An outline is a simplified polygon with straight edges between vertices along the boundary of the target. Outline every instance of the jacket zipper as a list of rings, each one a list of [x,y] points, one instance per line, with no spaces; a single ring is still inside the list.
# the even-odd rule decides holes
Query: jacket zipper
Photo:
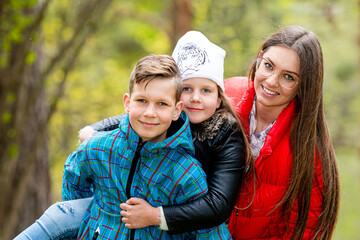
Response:
[[[144,144],[140,138],[140,140],[136,150],[134,157],[132,161],[128,179],[126,187],[126,195],[129,200],[131,196],[130,191],[131,193],[131,187],[137,164],[140,158],[140,154],[141,150],[145,143],[144,141]],[[130,232],[130,239],[134,239],[135,229],[131,229]]]

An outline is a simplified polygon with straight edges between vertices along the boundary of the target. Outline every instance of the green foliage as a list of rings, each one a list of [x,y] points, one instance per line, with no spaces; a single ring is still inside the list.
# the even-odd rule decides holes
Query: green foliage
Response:
[[[360,223],[359,219],[360,213],[360,208],[357,206],[360,201],[360,168],[359,155],[352,149],[346,148],[342,148],[337,151],[337,158],[341,180],[341,196],[339,218],[335,231],[334,238],[335,240],[350,239],[360,239],[360,234],[358,230],[360,227]]]
[[[36,5],[37,1],[35,0],[26,0],[22,1],[12,0],[4,6],[0,15],[0,62],[0,67],[5,67],[7,64],[7,59],[8,53],[11,49],[12,44],[21,43],[24,39],[24,31],[34,20],[31,14],[26,13],[26,9],[28,9]]]
[[[25,59],[25,63],[29,65],[31,65],[33,62],[34,64],[34,62],[36,58],[36,53],[34,52],[28,52]]]
[[[10,111],[5,111],[2,117],[2,122],[5,123],[9,123],[11,121],[12,115]]]
[[[18,156],[19,150],[19,146],[15,144],[11,145],[8,151],[8,155],[10,159],[14,159]]]

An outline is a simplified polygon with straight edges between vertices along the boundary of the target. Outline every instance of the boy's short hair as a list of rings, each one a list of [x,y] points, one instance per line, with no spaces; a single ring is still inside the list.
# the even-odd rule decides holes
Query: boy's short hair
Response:
[[[175,99],[177,103],[180,99],[182,91],[182,82],[179,68],[178,68],[176,63],[173,58],[167,55],[153,55],[151,54],[139,60],[136,64],[130,76],[129,87],[130,96],[131,95],[135,84],[138,84],[142,82],[149,82],[154,79],[158,79],[171,80],[174,82],[175,92]]]

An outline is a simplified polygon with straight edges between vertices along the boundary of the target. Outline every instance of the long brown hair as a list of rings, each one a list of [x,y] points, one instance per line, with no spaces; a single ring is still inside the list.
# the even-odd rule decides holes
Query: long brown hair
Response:
[[[225,115],[225,113],[230,113],[236,120],[238,126],[238,130],[242,133],[243,141],[244,139],[245,160],[245,170],[254,169],[254,160],[252,156],[249,142],[247,136],[240,120],[237,114],[235,109],[222,89],[218,86],[218,95],[221,100],[221,103],[219,107],[216,111],[217,112],[222,114]],[[242,183],[241,185],[242,187],[245,180],[245,175],[242,180]]]
[[[272,46],[285,46],[295,51],[298,55],[300,62],[299,88],[298,89],[295,118],[291,128],[290,139],[293,160],[291,178],[286,192],[282,199],[275,208],[281,207],[283,215],[289,220],[290,213],[296,200],[298,202],[297,219],[296,225],[291,239],[301,239],[304,234],[310,209],[311,193],[314,184],[320,183],[313,183],[314,173],[314,161],[321,161],[322,171],[322,180],[324,184],[322,195],[322,212],[317,221],[317,225],[312,234],[312,239],[330,239],[332,235],[338,214],[340,190],[338,172],[334,150],[328,130],[323,107],[323,56],[321,47],[317,37],[314,33],[310,32],[299,26],[289,26],[281,29],[266,40],[261,47],[261,51],[265,52]],[[256,69],[256,60],[252,66],[249,75],[249,79],[254,80]]]

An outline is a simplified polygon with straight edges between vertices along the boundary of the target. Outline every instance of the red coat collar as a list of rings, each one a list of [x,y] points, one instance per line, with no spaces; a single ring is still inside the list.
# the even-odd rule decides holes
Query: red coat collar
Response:
[[[263,147],[260,152],[259,158],[262,158],[266,156],[271,154],[273,149],[278,145],[279,141],[283,138],[285,134],[290,134],[291,125],[294,118],[295,113],[296,109],[296,100],[295,97],[281,113],[272,127],[267,136]],[[255,95],[254,85],[252,81],[248,88],[239,102],[235,106],[236,110],[245,130],[248,136],[249,132],[249,118],[253,103]]]

